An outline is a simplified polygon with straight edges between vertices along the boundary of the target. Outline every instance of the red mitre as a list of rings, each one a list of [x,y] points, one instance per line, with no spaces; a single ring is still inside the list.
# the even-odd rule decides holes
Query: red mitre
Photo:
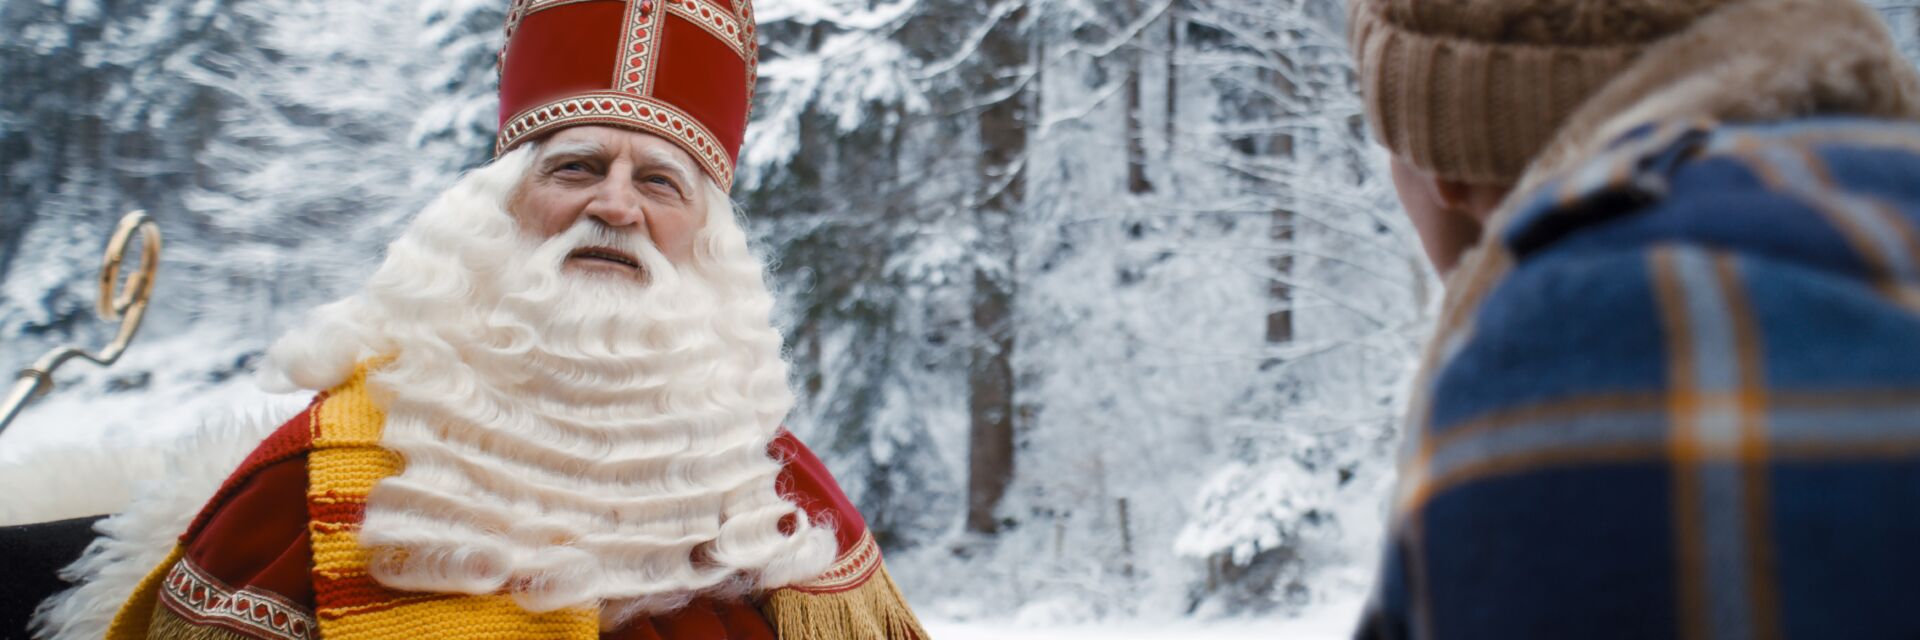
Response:
[[[507,43],[501,53],[500,124],[496,145],[497,155],[566,127],[591,124],[616,126],[653,134],[674,142],[699,161],[724,191],[732,186],[735,164],[744,136],[757,70],[757,41],[750,0],[513,0],[508,16]]]

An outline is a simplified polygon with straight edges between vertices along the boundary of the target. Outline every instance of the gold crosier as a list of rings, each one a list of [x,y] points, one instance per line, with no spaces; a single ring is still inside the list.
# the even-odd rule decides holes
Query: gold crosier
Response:
[[[64,345],[45,354],[30,367],[19,372],[18,380],[0,408],[0,433],[4,431],[28,401],[52,391],[54,371],[69,360],[83,358],[104,367],[116,362],[132,341],[144,318],[152,291],[162,244],[159,228],[144,211],[134,211],[123,216],[108,244],[100,273],[97,312],[107,322],[120,321],[118,335],[98,354]],[[140,268],[123,282],[119,275],[136,233],[141,237]]]

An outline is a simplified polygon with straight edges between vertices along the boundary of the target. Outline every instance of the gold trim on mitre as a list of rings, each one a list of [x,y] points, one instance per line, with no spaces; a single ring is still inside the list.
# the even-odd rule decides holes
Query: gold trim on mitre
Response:
[[[560,99],[528,109],[514,116],[502,130],[496,154],[559,128],[589,124],[605,124],[640,130],[679,142],[715,179],[722,191],[730,191],[734,176],[732,164],[715,137],[703,124],[680,109],[660,100],[616,92],[597,92]]]

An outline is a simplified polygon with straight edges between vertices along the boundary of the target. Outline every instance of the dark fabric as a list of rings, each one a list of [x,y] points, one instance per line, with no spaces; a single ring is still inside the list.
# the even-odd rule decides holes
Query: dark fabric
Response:
[[[1503,238],[1517,263],[1474,314],[1470,329],[1430,371],[1427,411],[1414,417],[1383,573],[1362,638],[1919,638],[1920,516],[1920,127],[1895,123],[1825,119],[1766,125],[1714,127],[1680,124],[1643,127],[1588,164],[1529,194]]]
[[[26,628],[34,608],[46,598],[70,586],[58,577],[58,571],[79,558],[83,550],[96,536],[92,526],[105,516],[93,517],[14,527],[0,527],[0,639],[27,638]]]

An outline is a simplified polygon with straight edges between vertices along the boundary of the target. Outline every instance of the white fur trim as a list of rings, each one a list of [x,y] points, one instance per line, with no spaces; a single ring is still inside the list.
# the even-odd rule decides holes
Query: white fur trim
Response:
[[[1920,121],[1920,74],[1899,54],[1883,19],[1859,0],[1754,0],[1725,7],[1644,51],[1639,59],[1582,104],[1560,129],[1554,142],[1534,160],[1515,193],[1526,194],[1550,177],[1597,154],[1600,149],[1635,126],[1652,122],[1767,122],[1819,115],[1842,115]]]
[[[287,417],[248,414],[210,422],[201,429],[159,446],[102,450],[77,447],[36,456],[31,462],[0,470],[0,486],[9,486],[11,495],[33,494],[34,503],[8,505],[7,518],[27,521],[77,517],[119,510],[118,514],[95,526],[101,534],[75,563],[62,570],[63,577],[79,585],[42,602],[32,622],[34,637],[46,640],[89,640],[103,637],[114,616],[139,582],[163,561],[198,511],[246,456]],[[83,486],[73,481],[78,477],[92,480]]]

